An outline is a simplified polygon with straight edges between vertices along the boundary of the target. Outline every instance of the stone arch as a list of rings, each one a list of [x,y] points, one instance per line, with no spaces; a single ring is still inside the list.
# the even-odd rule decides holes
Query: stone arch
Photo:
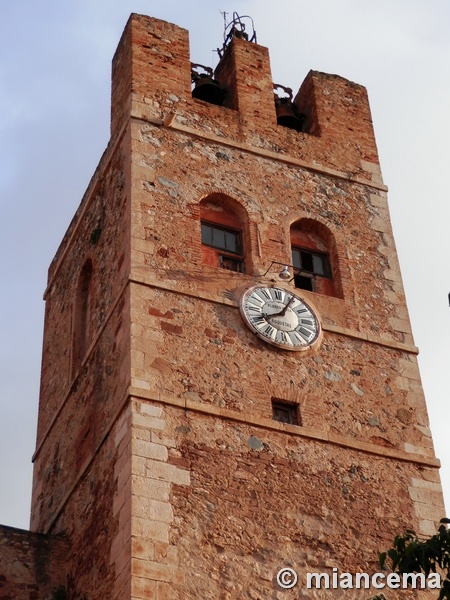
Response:
[[[292,258],[292,264],[300,270],[296,274],[294,279],[296,287],[325,295],[343,298],[339,261],[335,237],[331,230],[321,222],[310,218],[302,218],[293,222],[290,227],[290,238]]]
[[[208,265],[243,273],[250,271],[251,256],[250,247],[251,249],[248,213],[242,204],[227,194],[220,192],[212,192],[201,199],[199,206],[199,214],[201,230],[202,262]]]

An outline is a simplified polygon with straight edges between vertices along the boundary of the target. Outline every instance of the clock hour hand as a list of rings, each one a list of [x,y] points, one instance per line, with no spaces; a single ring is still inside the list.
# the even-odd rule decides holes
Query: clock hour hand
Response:
[[[269,318],[277,316],[283,316],[285,315],[287,310],[293,302],[295,299],[294,295],[293,297],[292,295],[290,299],[288,302],[280,312],[267,315]]]

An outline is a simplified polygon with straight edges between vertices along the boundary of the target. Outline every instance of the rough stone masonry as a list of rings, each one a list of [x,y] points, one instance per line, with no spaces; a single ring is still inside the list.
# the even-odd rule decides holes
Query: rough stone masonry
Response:
[[[234,37],[215,71],[215,78],[227,93],[221,107],[192,97],[188,33],[175,25],[140,15],[131,15],[113,60],[111,139],[48,271],[42,370],[30,533],[0,529],[1,553],[0,598],[28,599],[139,600],[328,598],[340,592],[303,589],[307,572],[339,570],[353,573],[378,571],[377,556],[406,526],[429,535],[444,511],[439,477],[391,227],[366,90],[338,76],[310,71],[293,102],[306,121],[302,132],[278,125],[268,49]],[[319,239],[332,271],[332,282],[317,291],[294,288],[294,282],[281,284],[303,296],[316,310],[324,334],[321,346],[310,352],[290,352],[267,344],[246,327],[238,309],[242,292],[257,283],[281,285],[271,263],[292,264],[292,235],[310,242]],[[201,242],[201,221],[207,215],[221,231],[230,223],[239,223],[245,273],[215,266]],[[273,401],[296,407],[301,417],[295,425],[273,419]],[[282,591],[275,575],[285,565],[299,573],[298,587]],[[389,598],[419,598],[419,591],[389,591]],[[369,590],[352,590],[341,597],[368,599]]]

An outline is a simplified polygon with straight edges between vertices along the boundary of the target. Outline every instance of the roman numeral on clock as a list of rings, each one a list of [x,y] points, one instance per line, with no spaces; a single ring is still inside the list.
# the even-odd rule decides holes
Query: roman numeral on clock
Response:
[[[260,316],[251,316],[250,319],[253,324],[257,327],[260,327],[267,323],[264,317]]]
[[[275,297],[275,299],[279,301],[283,300],[282,299],[282,294],[281,290],[277,289],[275,289],[273,290]]]
[[[261,332],[263,334],[271,338],[276,336],[273,335],[277,333],[276,332],[275,328],[268,324]]]
[[[308,340],[312,337],[312,333],[311,331],[306,329],[303,327],[299,327],[298,330],[297,330],[300,335],[304,337],[306,341],[310,341]]]
[[[266,299],[271,300],[272,300],[272,297],[268,290],[264,289],[261,289],[260,292]]]
[[[293,345],[292,341],[287,332],[283,331],[278,331],[276,337],[276,341],[279,343],[286,344],[284,345],[292,346]]]
[[[249,313],[257,314],[261,314],[262,308],[262,306],[257,306],[249,304],[246,306]]]

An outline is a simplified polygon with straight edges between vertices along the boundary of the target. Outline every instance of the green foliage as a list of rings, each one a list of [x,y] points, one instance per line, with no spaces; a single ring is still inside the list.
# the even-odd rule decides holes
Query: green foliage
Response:
[[[385,568],[387,557],[392,563],[392,571],[400,574],[407,573],[424,573],[426,578],[431,573],[436,573],[438,568],[445,577],[437,600],[450,600],[450,529],[446,526],[450,523],[450,519],[445,518],[440,520],[440,525],[436,534],[428,539],[420,540],[414,531],[407,530],[405,536],[396,536],[392,548],[380,554],[379,561],[381,568]]]

